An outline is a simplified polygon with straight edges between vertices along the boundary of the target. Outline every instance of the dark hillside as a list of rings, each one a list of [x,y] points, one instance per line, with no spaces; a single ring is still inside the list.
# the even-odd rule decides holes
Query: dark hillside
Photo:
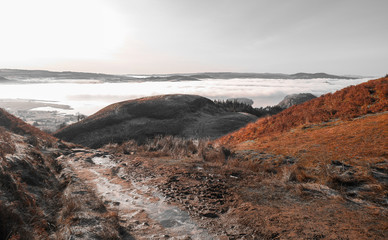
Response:
[[[239,128],[256,119],[254,115],[226,111],[207,98],[193,95],[164,95],[137,99],[113,104],[101,110],[95,114],[78,123],[66,127],[58,131],[55,136],[61,139],[91,147],[99,147],[109,143],[121,143],[133,139],[141,142],[147,139],[160,135],[166,135],[179,136],[189,138],[216,138],[226,134]]]

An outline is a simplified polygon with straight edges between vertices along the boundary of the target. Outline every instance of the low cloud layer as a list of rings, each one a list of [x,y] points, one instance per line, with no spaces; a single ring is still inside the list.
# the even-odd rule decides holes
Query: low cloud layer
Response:
[[[74,108],[73,112],[79,112],[89,115],[108,105],[116,102],[148,96],[166,94],[192,94],[199,95],[213,99],[222,99],[244,97],[254,100],[254,107],[262,107],[270,105],[274,105],[281,101],[286,95],[296,93],[311,93],[317,96],[338,90],[350,85],[356,85],[369,79],[362,79],[349,80],[337,79],[295,79],[291,80],[281,79],[233,79],[227,80],[211,79],[213,80],[195,81],[171,82],[115,83],[92,84],[57,83],[43,84],[11,85],[2,85],[2,98],[14,98],[35,99],[57,101],[60,103],[67,104]]]

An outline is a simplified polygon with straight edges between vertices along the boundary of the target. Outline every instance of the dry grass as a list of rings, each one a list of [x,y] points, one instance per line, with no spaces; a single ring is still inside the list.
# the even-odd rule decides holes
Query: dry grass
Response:
[[[65,167],[55,159],[58,154],[44,155],[39,149],[46,147],[45,142],[38,138],[31,139],[32,134],[25,137],[13,133],[4,128],[0,128],[0,214],[0,239],[24,239],[28,240],[37,239],[68,239],[76,237],[86,239],[119,239],[117,214],[107,211],[103,203],[94,192],[84,188],[83,182],[74,176],[66,174],[70,170],[62,171]]]
[[[33,137],[35,137],[35,141],[39,140],[41,144],[50,145],[51,145],[56,142],[56,138],[26,123],[20,119],[10,114],[6,111],[5,110],[0,108],[0,126],[1,126],[10,131],[17,134],[23,135],[27,135]]]
[[[329,121],[335,119],[349,120],[367,114],[388,111],[388,78],[375,79],[362,84],[345,88],[332,94],[330,93],[299,105],[294,106],[274,116],[258,120],[256,123],[249,124],[243,128],[218,140],[222,143],[231,145],[240,143],[249,140],[255,140],[273,134],[285,132],[302,125],[309,124],[314,124]]]
[[[75,236],[82,239],[100,239],[104,240],[113,239],[120,239],[118,229],[119,229],[118,218],[118,214],[112,211],[108,211],[102,201],[91,188],[89,188],[79,180],[77,181],[72,181],[66,188],[60,198],[61,204],[60,210],[58,213],[56,222],[57,222],[58,229],[52,236],[53,239],[68,239]],[[69,174],[70,179],[73,173],[66,173]]]
[[[16,149],[14,144],[12,143],[11,136],[6,130],[5,128],[1,127],[0,128],[0,157],[3,158],[4,158],[6,154],[10,154],[14,153]]]
[[[123,154],[132,155],[136,154],[145,157],[171,157],[176,159],[195,158],[199,157],[203,160],[209,162],[217,162],[224,163],[230,153],[228,149],[217,144],[210,143],[210,140],[204,139],[188,139],[171,136],[161,137],[163,136],[159,136],[148,140],[143,144],[138,144],[135,140],[128,141],[122,144],[109,144],[104,147],[107,151],[112,151]]]
[[[288,174],[288,181],[300,184],[313,183],[327,186],[337,191],[346,197],[358,198],[376,203],[385,205],[385,197],[388,192],[388,186],[384,180],[385,175],[388,168],[387,154],[388,144],[388,112],[358,118],[350,121],[336,121],[319,124],[301,126],[288,132],[271,134],[255,140],[246,142],[236,145],[233,151],[242,152],[254,149],[257,152],[264,152],[284,157],[279,159],[272,159],[265,161],[260,161],[248,156],[248,159],[236,158],[228,161],[228,166],[244,168],[247,170],[266,173],[274,173],[278,175],[278,180]],[[297,160],[293,165],[282,164],[285,156],[289,156]]]
[[[388,78],[382,78],[358,85],[349,87],[332,94],[327,94],[321,97],[297,106],[292,107],[275,116],[261,120],[225,137],[221,138],[218,142],[225,144],[235,151],[245,151],[250,150],[269,153],[280,156],[290,156],[298,160],[291,166],[282,165],[275,159],[265,161],[236,159],[229,161],[229,165],[234,167],[238,166],[258,172],[272,172],[279,175],[278,178],[286,178],[283,173],[289,173],[288,180],[299,184],[312,183],[327,186],[339,192],[345,197],[358,198],[379,204],[386,205],[386,194],[388,194],[388,188],[386,181],[388,166],[387,157],[388,141]]]

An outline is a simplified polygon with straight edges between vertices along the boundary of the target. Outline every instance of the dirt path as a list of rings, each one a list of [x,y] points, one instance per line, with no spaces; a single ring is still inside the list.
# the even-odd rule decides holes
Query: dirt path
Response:
[[[204,229],[199,227],[197,223],[191,219],[188,213],[166,202],[165,197],[153,186],[148,183],[146,178],[136,182],[119,167],[119,163],[112,156],[97,150],[77,149],[72,153],[64,158],[70,165],[75,174],[93,189],[103,200],[106,206],[111,210],[117,211],[120,221],[120,225],[133,236],[123,237],[127,239],[216,239]]]

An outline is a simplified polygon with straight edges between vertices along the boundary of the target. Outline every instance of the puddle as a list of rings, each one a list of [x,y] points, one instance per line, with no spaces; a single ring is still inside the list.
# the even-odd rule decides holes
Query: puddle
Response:
[[[112,162],[109,155],[101,157],[93,157],[92,160],[96,165],[99,165],[109,168],[115,167],[117,165],[113,162]]]

